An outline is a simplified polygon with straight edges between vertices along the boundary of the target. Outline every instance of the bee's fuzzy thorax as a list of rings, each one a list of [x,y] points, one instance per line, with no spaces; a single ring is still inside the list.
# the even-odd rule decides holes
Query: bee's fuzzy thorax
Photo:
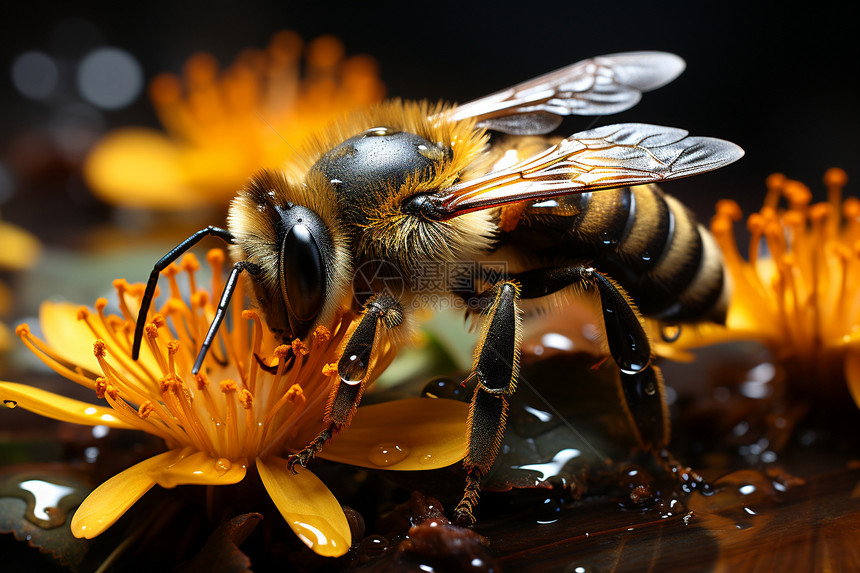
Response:
[[[403,101],[395,99],[350,114],[341,121],[334,121],[308,141],[300,154],[312,164],[333,147],[349,138],[374,127],[386,127],[415,134],[452,151],[452,157],[434,177],[421,184],[421,191],[450,185],[461,176],[462,172],[482,154],[488,140],[484,129],[476,129],[474,120],[450,121],[445,118],[453,108],[441,103]]]
[[[444,222],[428,221],[403,212],[401,206],[408,197],[424,193],[432,193],[479,174],[490,167],[486,158],[487,136],[484,130],[476,128],[472,120],[454,122],[445,118],[452,108],[443,104],[393,100],[351,115],[345,122],[336,122],[308,145],[307,156],[318,159],[334,145],[368,129],[381,126],[415,134],[449,152],[449,156],[438,164],[432,176],[411,175],[398,189],[385,188],[369,190],[368,195],[361,199],[359,207],[363,215],[356,250],[372,258],[383,258],[398,263],[403,269],[416,261],[469,260],[489,250],[495,237],[494,214],[489,212],[473,213]]]

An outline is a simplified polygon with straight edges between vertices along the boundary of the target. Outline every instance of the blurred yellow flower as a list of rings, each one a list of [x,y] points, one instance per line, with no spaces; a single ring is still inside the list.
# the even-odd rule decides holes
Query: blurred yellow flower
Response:
[[[679,346],[698,346],[719,340],[754,339],[765,343],[785,368],[790,392],[825,400],[843,397],[846,377],[854,400],[860,405],[860,199],[842,197],[842,190],[847,181],[845,171],[833,168],[827,171],[824,180],[829,192],[828,202],[811,204],[812,194],[805,185],[776,173],[767,179],[768,192],[762,209],[746,219],[750,236],[748,256],[744,258],[739,252],[732,224],[742,218],[740,207],[732,200],[720,200],[710,228],[722,250],[733,287],[725,328],[682,334]],[[779,206],[782,198],[787,206]]]
[[[41,252],[41,247],[37,239],[26,231],[14,225],[0,221],[0,268],[0,272],[16,272],[24,270],[35,264]],[[12,308],[13,292],[4,282],[0,282],[0,317],[8,315]],[[0,320],[0,353],[7,351],[11,347],[12,337],[6,325]]]
[[[95,193],[106,202],[126,207],[168,210],[190,209],[204,205],[225,205],[250,174],[263,167],[277,167],[290,157],[311,133],[338,116],[381,100],[385,91],[375,61],[367,56],[345,57],[342,42],[331,36],[318,37],[304,49],[298,34],[287,31],[276,33],[266,50],[244,50],[230,67],[219,72],[217,61],[210,54],[198,53],[187,61],[182,78],[163,73],[150,83],[150,97],[166,133],[142,128],[122,128],[106,135],[91,152],[84,167],[86,180]]]
[[[106,530],[156,483],[168,489],[182,484],[221,485],[239,483],[245,476],[249,463],[254,463],[267,491],[294,533],[317,554],[328,556],[344,555],[353,541],[343,509],[328,489],[310,470],[298,466],[296,475],[289,472],[284,456],[302,449],[322,428],[327,397],[338,382],[336,366],[340,348],[356,323],[353,315],[343,315],[330,330],[319,326],[305,345],[298,339],[286,346],[275,339],[257,313],[233,304],[233,330],[223,327],[200,375],[190,374],[198,345],[214,315],[212,292],[221,292],[221,272],[226,255],[217,249],[207,256],[214,273],[210,291],[199,286],[194,275],[199,266],[192,254],[164,272],[171,294],[159,313],[150,314],[139,362],[131,361],[131,338],[144,286],[115,281],[122,316],[106,314],[107,299],[98,299],[94,311],[67,303],[43,303],[40,319],[45,340],[37,338],[25,324],[18,327],[17,335],[45,363],[65,377],[94,391],[108,406],[85,403],[22,384],[0,382],[0,395],[5,403],[68,422],[142,430],[162,438],[169,450],[130,467],[97,487],[75,512],[70,526],[76,537],[92,538]],[[464,426],[468,405],[456,401],[415,398],[360,408],[350,428],[337,435],[323,450],[320,457],[366,467],[398,470],[433,469],[458,462],[465,452]],[[386,342],[371,361],[371,376],[376,376],[392,361],[396,349]],[[177,279],[181,268],[186,274],[191,294],[183,298]],[[393,448],[397,457],[384,455]],[[233,300],[243,300],[241,291]]]

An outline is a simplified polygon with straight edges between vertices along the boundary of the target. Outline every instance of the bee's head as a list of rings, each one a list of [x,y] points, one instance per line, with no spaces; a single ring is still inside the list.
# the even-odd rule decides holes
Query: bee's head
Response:
[[[308,187],[286,173],[265,170],[255,175],[231,204],[229,219],[235,239],[233,258],[249,261],[261,269],[253,279],[253,285],[258,304],[266,316],[268,325],[275,334],[285,338],[304,338],[318,325],[330,326],[338,307],[343,305],[351,271],[348,241],[340,225],[336,198],[323,190],[310,191]]]

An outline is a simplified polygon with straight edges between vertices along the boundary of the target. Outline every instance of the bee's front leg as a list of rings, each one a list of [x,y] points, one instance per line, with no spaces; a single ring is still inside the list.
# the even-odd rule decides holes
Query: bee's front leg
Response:
[[[500,283],[478,296],[488,303],[483,313],[486,317],[483,330],[476,350],[471,376],[477,377],[478,384],[473,395],[468,420],[468,444],[464,464],[467,473],[465,493],[455,510],[455,521],[459,524],[468,526],[475,523],[473,511],[479,500],[481,479],[488,472],[494,461],[504,433],[508,405],[506,397],[514,393],[519,365],[521,326],[521,316],[517,303],[520,293],[520,286],[511,280]]]
[[[384,327],[390,329],[399,326],[403,321],[403,308],[399,301],[389,294],[379,294],[371,298],[365,305],[365,312],[346,345],[338,364],[338,373],[340,380],[330,395],[326,408],[324,420],[326,428],[315,437],[308,445],[288,459],[288,468],[295,473],[296,464],[305,466],[332,436],[349,425],[358,407],[365,385],[370,373],[371,359],[377,334],[377,325],[381,322]]]

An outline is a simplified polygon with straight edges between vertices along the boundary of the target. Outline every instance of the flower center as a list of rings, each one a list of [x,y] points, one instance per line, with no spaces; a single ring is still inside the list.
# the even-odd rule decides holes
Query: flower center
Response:
[[[140,302],[144,285],[130,285],[124,280],[114,281],[122,316],[106,315],[107,299],[97,300],[95,317],[85,306],[78,311],[78,319],[86,325],[94,337],[93,352],[103,374],[97,375],[67,362],[26,328],[19,329],[19,335],[32,350],[62,374],[95,390],[99,398],[106,399],[121,420],[163,438],[171,448],[192,447],[226,463],[288,450],[296,451],[321,430],[327,398],[338,378],[334,361],[355,317],[347,313],[330,329],[319,326],[305,343],[298,339],[287,345],[277,341],[254,310],[244,310],[234,302],[232,328],[223,325],[199,375],[190,374],[201,342],[215,313],[212,295],[198,286],[195,275],[199,265],[194,255],[186,255],[178,265],[172,265],[163,273],[169,285],[169,297],[162,307],[148,315],[140,361],[131,360],[131,338]],[[206,257],[213,271],[211,292],[221,292],[224,251],[214,250]],[[387,343],[376,359],[380,370],[395,354]],[[184,297],[176,276],[184,271],[188,288]],[[241,286],[234,296],[234,301],[244,300]]]
[[[847,180],[844,171],[831,168],[824,177],[830,195],[827,202],[811,204],[812,195],[805,185],[776,174],[768,178],[768,192],[764,207],[746,220],[750,235],[748,259],[744,260],[738,250],[731,224],[741,218],[740,209],[735,201],[725,200],[718,203],[717,213],[712,222],[712,230],[724,253],[728,269],[735,283],[735,292],[728,320],[731,328],[766,330],[772,335],[780,352],[797,357],[807,366],[820,366],[827,354],[860,337],[860,298],[856,293],[860,292],[860,201],[854,198],[842,199],[842,190]],[[787,208],[779,208],[781,198],[787,203]]]

